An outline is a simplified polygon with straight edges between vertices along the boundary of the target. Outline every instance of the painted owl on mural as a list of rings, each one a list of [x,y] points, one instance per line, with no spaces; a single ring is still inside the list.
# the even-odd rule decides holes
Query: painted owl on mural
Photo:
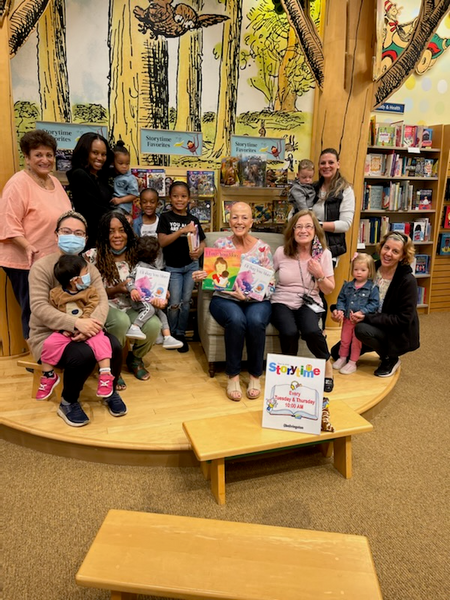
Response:
[[[135,17],[140,21],[139,30],[143,33],[149,32],[151,38],[155,38],[161,35],[168,38],[178,37],[184,34],[188,31],[214,25],[227,20],[229,16],[209,14],[198,15],[194,9],[187,5],[182,3],[172,6],[172,0],[149,0],[149,6],[145,10],[138,6],[134,8],[133,12]]]

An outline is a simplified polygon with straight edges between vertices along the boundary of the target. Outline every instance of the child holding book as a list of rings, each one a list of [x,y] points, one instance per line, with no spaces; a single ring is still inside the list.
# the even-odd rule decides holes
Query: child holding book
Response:
[[[351,282],[345,282],[338,296],[336,308],[333,312],[334,319],[342,322],[341,341],[338,360],[333,364],[333,368],[337,370],[342,374],[353,374],[357,368],[356,363],[360,356],[362,344],[355,336],[356,321],[353,320],[353,315],[365,315],[378,312],[380,304],[379,288],[373,281],[375,274],[375,267],[373,259],[369,254],[357,253],[352,260],[352,274],[354,278]],[[347,363],[347,356],[350,357]]]
[[[140,237],[148,236],[157,237],[157,227],[159,222],[159,218],[156,212],[160,201],[158,193],[154,188],[146,188],[141,191],[139,198],[139,205],[141,209],[141,213],[135,220],[133,226],[134,231],[137,236]],[[159,270],[163,270],[165,265],[162,251],[160,247],[155,263],[155,268]]]
[[[130,294],[133,309],[139,312],[137,317],[131,325],[126,334],[126,337],[136,339],[147,339],[141,328],[155,313],[161,321],[161,331],[163,338],[162,347],[168,350],[182,348],[183,342],[176,339],[171,335],[167,317],[163,310],[156,308],[149,302],[142,299],[140,290],[135,286],[137,268],[142,267],[154,270],[158,270],[155,264],[160,248],[157,238],[152,236],[146,236],[139,238],[137,243],[136,250],[138,261],[136,265],[126,280],[126,286]]]
[[[190,191],[186,182],[176,181],[169,187],[169,194],[171,210],[165,212],[160,215],[157,229],[159,242],[162,248],[167,271],[171,274],[169,285],[170,296],[168,310],[169,324],[175,338],[183,342],[183,346],[177,350],[186,353],[189,349],[185,337],[193,288],[195,283],[192,277],[192,273],[199,270],[199,259],[203,252],[205,244],[205,235],[198,219],[187,211],[190,198]],[[189,246],[188,234],[192,234],[190,240],[198,239],[198,247]]]
[[[314,163],[308,159],[304,159],[299,162],[297,178],[292,187],[289,193],[289,201],[293,206],[289,218],[298,212],[306,209],[311,210],[315,199],[316,191],[313,185],[314,171]]]
[[[91,284],[87,263],[81,255],[62,255],[54,266],[54,275],[60,285],[50,291],[50,304],[62,312],[82,318],[90,318],[99,301],[98,291]],[[52,370],[60,361],[66,347],[72,340],[73,333],[66,331],[54,331],[44,342],[41,357],[43,373],[36,397],[37,400],[45,400],[50,396],[54,388],[59,382],[59,376]],[[99,333],[79,343],[85,343],[90,346],[99,365],[99,376],[97,392],[97,397],[108,398],[113,394],[113,387],[114,377],[111,373],[110,362],[112,354],[111,343],[101,330]]]
[[[112,204],[127,215],[132,215],[133,202],[139,197],[138,180],[131,172],[130,167],[130,152],[126,149],[123,141],[119,140],[113,150],[114,154],[114,158],[113,165],[115,173],[113,198],[111,200]]]

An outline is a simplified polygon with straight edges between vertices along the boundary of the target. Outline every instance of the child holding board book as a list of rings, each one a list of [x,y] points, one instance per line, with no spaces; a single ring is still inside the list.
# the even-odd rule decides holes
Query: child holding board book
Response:
[[[353,315],[364,315],[377,312],[380,304],[379,289],[373,281],[375,274],[375,267],[373,259],[370,255],[362,253],[356,253],[352,260],[352,274],[354,278],[351,282],[345,282],[338,296],[336,308],[333,312],[333,317],[342,322],[341,341],[338,360],[333,363],[333,368],[337,370],[342,374],[353,374],[357,369],[356,363],[360,356],[362,344],[355,336],[355,329],[356,323],[352,319]],[[350,357],[347,363],[347,356]]]
[[[190,190],[186,182],[176,181],[169,187],[170,210],[160,215],[157,230],[159,242],[162,248],[167,270],[170,274],[169,292],[170,296],[168,310],[168,319],[173,336],[184,343],[178,352],[187,352],[189,348],[185,338],[192,293],[195,283],[191,274],[199,269],[199,259],[203,252],[205,244],[205,235],[198,219],[187,211],[190,198]],[[198,240],[198,244],[192,244],[192,240]]]

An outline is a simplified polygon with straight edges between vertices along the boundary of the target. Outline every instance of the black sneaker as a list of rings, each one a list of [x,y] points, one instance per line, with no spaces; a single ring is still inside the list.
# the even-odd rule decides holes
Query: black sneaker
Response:
[[[109,398],[104,398],[104,403],[108,408],[111,415],[115,417],[119,417],[127,414],[127,408],[125,404],[122,400],[119,394],[115,391]]]
[[[58,409],[57,414],[70,426],[76,427],[80,427],[85,425],[89,423],[89,418],[84,411],[78,401],[67,405],[61,403]]]
[[[184,345],[176,350],[180,353],[185,353],[189,351],[189,346],[184,335],[173,336],[184,344]]]
[[[391,377],[400,366],[401,362],[398,357],[388,357],[383,359],[379,367],[375,370],[374,375],[380,377]]]

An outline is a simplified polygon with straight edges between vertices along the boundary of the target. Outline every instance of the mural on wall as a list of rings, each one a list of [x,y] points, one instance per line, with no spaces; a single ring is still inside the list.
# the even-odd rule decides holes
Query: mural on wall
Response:
[[[379,72],[381,77],[393,64],[398,66],[397,76],[402,75],[402,79],[397,78],[394,93],[388,98],[391,102],[405,104],[404,118],[407,122],[429,125],[448,121],[448,103],[446,99],[450,85],[450,56],[446,51],[450,44],[450,25],[449,0],[439,0],[423,2],[419,0],[404,0],[400,5],[389,0],[379,0],[379,5],[381,21],[380,68]],[[392,120],[389,114],[376,116],[378,120],[387,122]],[[407,56],[403,55],[407,49]],[[423,45],[419,46],[419,40]]]
[[[123,139],[129,149],[134,164],[213,166],[230,153],[230,139],[232,134],[285,138],[288,163],[309,156],[315,82],[310,65],[287,14],[283,10],[275,12],[273,0],[193,0],[187,4],[164,0],[151,0],[146,7],[143,0],[113,0],[93,5],[87,0],[23,0],[12,13],[10,46],[13,87],[18,135],[33,127],[36,120],[107,124],[111,143]],[[139,148],[139,128],[203,132],[203,157],[172,157],[160,155],[140,155]],[[311,0],[309,36],[319,24],[321,13],[321,0]]]

